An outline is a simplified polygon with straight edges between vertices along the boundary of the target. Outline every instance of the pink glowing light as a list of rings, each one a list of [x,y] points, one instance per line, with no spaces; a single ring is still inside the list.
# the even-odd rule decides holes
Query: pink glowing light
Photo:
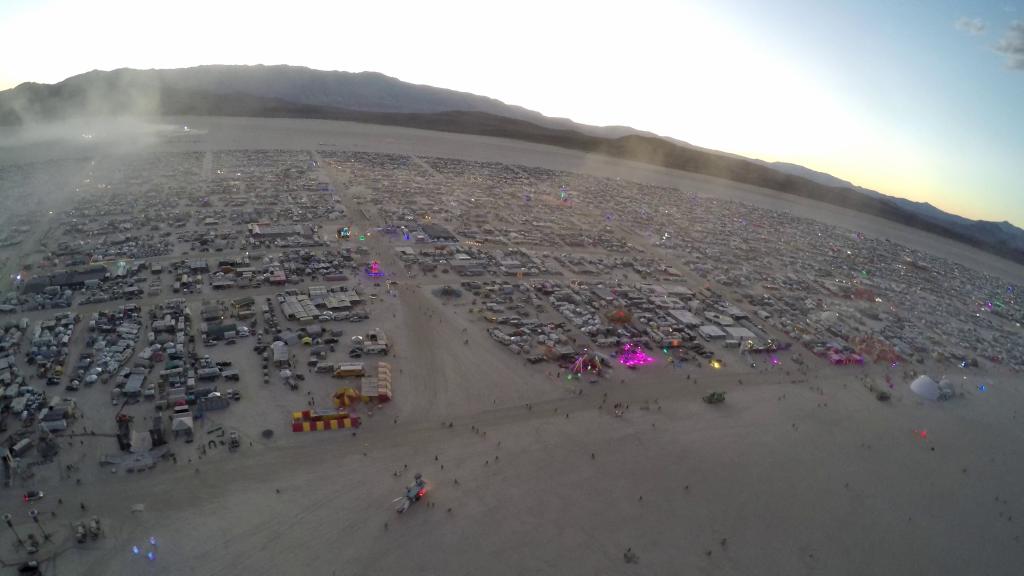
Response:
[[[374,260],[367,266],[366,271],[367,275],[371,277],[380,277],[384,275],[380,268],[379,261]]]
[[[633,344],[625,344],[618,357],[619,363],[628,367],[635,367],[645,365],[653,362],[654,358],[647,354],[640,346]]]

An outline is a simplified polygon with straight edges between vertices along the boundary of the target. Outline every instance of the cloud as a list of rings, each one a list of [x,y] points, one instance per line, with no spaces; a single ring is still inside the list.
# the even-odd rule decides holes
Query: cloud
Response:
[[[1005,34],[996,45],[995,50],[1007,57],[1007,66],[1012,69],[1024,71],[1024,21],[1015,21],[1010,24],[1009,28]]]
[[[971,18],[965,17],[961,17],[954,24],[956,29],[970,34],[971,35],[979,35],[984,33],[986,26],[983,20],[979,17]]]

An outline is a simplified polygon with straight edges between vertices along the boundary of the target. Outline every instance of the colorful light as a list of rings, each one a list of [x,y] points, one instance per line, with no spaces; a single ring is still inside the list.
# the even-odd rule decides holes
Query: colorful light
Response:
[[[599,358],[588,349],[590,348],[584,348],[580,354],[576,358],[573,364],[569,375],[570,379],[574,375],[581,378],[583,373],[591,373],[600,374],[602,370],[601,364]]]
[[[654,358],[647,354],[639,345],[627,343],[624,346],[618,357],[619,363],[628,367],[635,367],[645,365],[653,362]]]
[[[132,546],[132,548],[131,550],[134,555],[138,555],[140,554],[140,550],[138,546]]]
[[[382,277],[384,274],[380,269],[379,261],[373,260],[366,268],[366,272],[368,276],[373,277]]]

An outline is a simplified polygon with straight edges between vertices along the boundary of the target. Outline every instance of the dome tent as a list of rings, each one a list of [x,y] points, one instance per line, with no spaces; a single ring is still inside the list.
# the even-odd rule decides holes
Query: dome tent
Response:
[[[953,390],[944,380],[940,383],[935,382],[933,379],[926,375],[921,375],[914,380],[910,385],[911,390],[920,397],[933,401],[950,399],[953,395]]]

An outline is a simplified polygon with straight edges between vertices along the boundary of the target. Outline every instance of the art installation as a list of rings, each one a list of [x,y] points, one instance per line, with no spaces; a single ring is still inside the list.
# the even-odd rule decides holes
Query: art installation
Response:
[[[653,362],[654,358],[647,354],[639,345],[628,343],[624,345],[618,357],[619,364],[632,368],[649,364]]]

